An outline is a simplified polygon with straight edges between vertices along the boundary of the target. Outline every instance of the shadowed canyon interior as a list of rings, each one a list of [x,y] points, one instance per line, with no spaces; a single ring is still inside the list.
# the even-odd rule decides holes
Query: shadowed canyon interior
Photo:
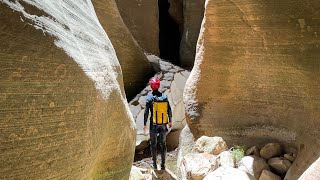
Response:
[[[127,102],[142,90],[154,72],[144,53],[154,54],[173,63],[192,70],[184,91],[183,100],[187,123],[194,136],[198,138],[204,135],[222,137],[228,145],[239,144],[250,146],[274,142],[298,148],[298,157],[284,178],[297,180],[309,166],[319,158],[320,137],[320,36],[320,2],[315,0],[260,1],[256,0],[141,0],[137,1],[119,0],[85,0],[81,3],[66,1],[60,3],[53,1],[0,1],[0,179],[43,179],[47,178],[60,179],[128,179],[134,156],[136,135],[134,121]]]

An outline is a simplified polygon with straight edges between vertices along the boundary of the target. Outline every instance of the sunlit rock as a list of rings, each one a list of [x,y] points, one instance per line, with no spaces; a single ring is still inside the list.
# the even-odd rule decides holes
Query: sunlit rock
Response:
[[[229,144],[242,144],[248,147],[255,145],[259,147],[269,142],[279,142],[279,144],[291,144],[298,148],[297,158],[288,172],[286,179],[297,179],[320,154],[319,148],[320,122],[319,100],[320,88],[320,58],[319,35],[320,27],[316,25],[320,16],[319,11],[320,1],[302,0],[282,2],[270,1],[235,1],[207,0],[205,14],[203,19],[197,46],[195,65],[186,83],[184,94],[184,100],[186,116],[190,129],[196,138],[203,136],[220,136]]]
[[[95,8],[90,0],[79,1],[11,1],[1,0],[0,5],[0,129],[0,179],[128,179],[134,154],[135,140],[134,122],[125,98],[121,69],[114,49],[107,34],[102,27],[96,14]]]

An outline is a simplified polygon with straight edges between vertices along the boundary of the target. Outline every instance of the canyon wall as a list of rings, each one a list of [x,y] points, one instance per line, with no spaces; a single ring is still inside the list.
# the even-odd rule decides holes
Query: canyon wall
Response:
[[[159,56],[160,55],[159,46],[159,27],[158,20],[159,22],[158,4],[158,0],[142,0],[136,1],[120,0],[116,0],[116,2],[124,22],[130,31],[132,35],[141,47],[145,52]]]
[[[250,146],[275,141],[285,144],[289,144],[298,148],[298,155],[297,159],[289,171],[286,178],[291,179],[297,179],[310,164],[320,156],[319,148],[320,108],[320,60],[319,34],[320,28],[320,2],[311,0],[285,1],[286,2],[273,1],[241,0],[221,1],[207,0],[204,18],[202,22],[197,48],[195,65],[186,84],[184,95],[185,109],[189,126],[194,135],[198,138],[203,135],[210,136],[221,136],[230,145],[237,144]]]
[[[102,26],[108,35],[114,47],[122,69],[124,85],[127,98],[130,100],[144,88],[146,83],[148,83],[148,79],[152,77],[153,73],[152,67],[148,60],[136,41],[132,36],[124,23],[120,14],[118,10],[116,2],[113,0],[93,0],[92,2],[94,6],[95,11],[100,22]],[[141,33],[142,34],[148,34],[151,32]],[[135,14],[130,17],[136,17],[136,14]]]
[[[122,72],[114,49],[108,37],[100,23],[90,0],[86,0],[81,3],[68,1],[14,1],[0,0],[0,7],[0,150],[0,179],[128,179],[134,155],[135,141],[135,131],[133,119],[126,101],[122,80]]]
[[[190,69],[192,68],[195,60],[196,46],[200,30],[201,23],[203,18],[204,8],[204,4],[205,0],[196,0],[198,1],[190,0],[183,0],[183,32],[180,45],[180,62],[181,66],[185,68]]]

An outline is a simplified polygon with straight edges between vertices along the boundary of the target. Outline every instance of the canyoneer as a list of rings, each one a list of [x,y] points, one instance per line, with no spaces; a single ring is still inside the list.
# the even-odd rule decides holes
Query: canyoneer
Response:
[[[168,101],[167,96],[159,92],[160,82],[160,78],[151,78],[149,82],[152,92],[147,95],[146,100],[146,108],[144,114],[144,131],[147,132],[147,122],[149,114],[149,110],[151,112],[150,117],[150,124],[149,128],[150,138],[150,145],[151,145],[150,149],[152,157],[153,163],[153,168],[157,170],[157,137],[159,134],[159,142],[161,154],[161,169],[165,171],[165,161],[167,148],[166,147],[166,136],[168,132],[168,127],[171,128],[172,126],[172,114],[170,105]]]

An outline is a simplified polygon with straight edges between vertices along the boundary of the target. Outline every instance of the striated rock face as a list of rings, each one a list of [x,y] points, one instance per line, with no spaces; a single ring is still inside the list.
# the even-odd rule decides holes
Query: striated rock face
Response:
[[[220,136],[229,144],[237,143],[249,146],[270,142],[291,143],[298,147],[298,156],[287,174],[287,179],[296,179],[320,154],[318,150],[320,146],[319,136],[320,120],[320,103],[319,99],[320,89],[320,50],[318,33],[320,29],[318,25],[320,16],[318,10],[320,6],[320,1],[302,0],[286,2],[264,1],[216,1],[208,0],[206,4],[205,16],[202,25],[199,38],[195,65],[186,84],[184,99],[187,121],[191,130],[197,138],[203,135],[210,136]]]
[[[154,54],[158,56],[160,55],[159,48],[159,26],[158,21],[159,17],[158,12],[158,0],[142,0],[136,1],[120,0],[116,0],[116,2],[124,22],[130,31],[132,35],[138,43],[146,52]]]
[[[107,33],[116,51],[117,56],[119,60],[123,74],[123,78],[126,95],[129,100],[131,99],[144,88],[147,81],[153,74],[152,66],[151,65],[137,43],[133,38],[129,31],[123,22],[114,0],[92,0],[93,4],[95,8],[98,18],[102,26]]]
[[[184,23],[183,34],[181,39],[180,48],[180,63],[182,67],[187,68],[192,68],[193,65],[195,60],[196,46],[199,34],[201,23],[203,18],[204,8],[204,4],[205,0],[183,0],[183,17]]]
[[[8,1],[0,0],[0,7],[0,150],[0,179],[128,179],[133,159],[135,143],[135,133],[133,119],[126,101],[122,83],[121,69],[111,42],[100,24],[96,15],[91,1],[85,0],[80,3],[68,1]]]

